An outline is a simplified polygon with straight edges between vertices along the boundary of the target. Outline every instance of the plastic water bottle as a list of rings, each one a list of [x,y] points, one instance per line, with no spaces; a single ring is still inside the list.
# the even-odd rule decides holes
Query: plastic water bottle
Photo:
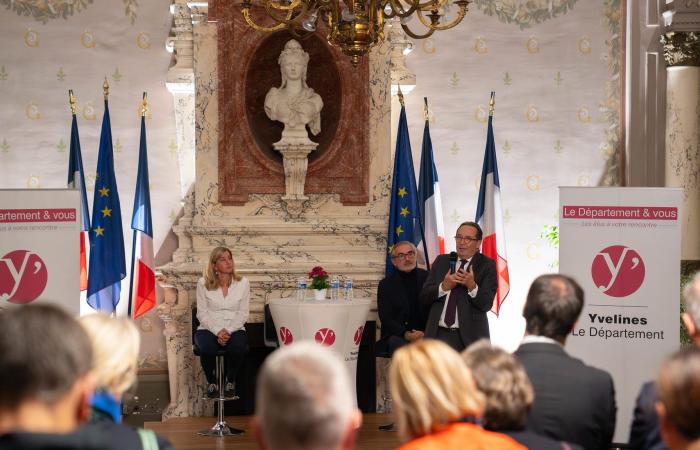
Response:
[[[307,279],[304,277],[299,277],[297,281],[297,292],[296,297],[298,301],[303,301],[305,298],[307,286]]]
[[[335,301],[339,299],[339,292],[340,282],[338,276],[332,276],[330,282],[330,287],[331,301]]]
[[[353,281],[350,277],[346,277],[344,281],[344,300],[349,301],[353,300]]]

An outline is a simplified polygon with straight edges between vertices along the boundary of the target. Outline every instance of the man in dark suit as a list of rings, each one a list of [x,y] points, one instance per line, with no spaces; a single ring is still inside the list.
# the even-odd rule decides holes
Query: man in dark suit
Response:
[[[534,431],[559,440],[563,440],[578,444],[588,450],[597,449],[608,449],[612,441],[616,419],[615,393],[612,378],[608,372],[586,365],[580,360],[569,356],[564,349],[566,337],[572,330],[582,310],[584,302],[583,290],[574,280],[567,276],[551,274],[538,277],[532,284],[528,293],[523,313],[526,321],[526,335],[515,355],[523,365],[533,385],[536,399],[528,416],[527,426]]]
[[[667,448],[661,438],[658,417],[656,411],[657,394],[654,382],[647,382],[641,388],[636,401],[632,425],[630,430],[629,443],[630,448],[634,450],[663,450]],[[684,301],[686,309],[681,318],[691,340],[695,347],[700,348],[700,331],[699,327],[700,321],[700,272],[686,286],[683,293]]]
[[[396,272],[380,281],[377,293],[378,316],[381,322],[381,338],[377,345],[387,351],[391,355],[400,347],[423,337],[426,319],[424,309],[419,301],[420,292],[429,272],[417,267],[417,253],[416,248],[411,242],[401,241],[394,245],[391,252],[391,260]]]
[[[453,274],[450,270],[449,255],[440,255],[434,261],[421,294],[421,301],[429,310],[425,333],[426,337],[435,338],[448,344],[456,350],[461,351],[474,341],[484,338],[490,338],[488,320],[486,314],[492,307],[497,288],[496,264],[493,260],[479,253],[482,236],[482,230],[476,222],[464,222],[458,227],[455,237],[458,269]]]

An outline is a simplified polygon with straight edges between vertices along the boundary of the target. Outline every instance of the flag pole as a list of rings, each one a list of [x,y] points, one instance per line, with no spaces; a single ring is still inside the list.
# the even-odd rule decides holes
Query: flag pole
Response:
[[[137,230],[132,229],[132,247],[131,264],[130,283],[128,305],[128,317],[131,318],[132,316],[132,304],[133,292],[134,276],[135,258],[136,236]],[[147,96],[146,92],[144,92],[141,107],[141,112],[142,120],[144,120],[148,109]]]
[[[425,238],[425,234],[423,224],[425,218],[421,216],[419,219],[419,227],[421,236],[421,240],[423,244],[423,248],[425,257],[425,261],[427,270],[430,270],[430,260],[427,247],[427,243]],[[424,97],[424,119],[427,125],[429,118],[429,114],[427,97]],[[420,215],[420,209],[419,212]]]

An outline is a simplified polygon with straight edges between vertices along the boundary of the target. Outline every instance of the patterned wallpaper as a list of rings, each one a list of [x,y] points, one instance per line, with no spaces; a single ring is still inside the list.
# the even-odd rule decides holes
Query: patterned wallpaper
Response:
[[[497,92],[494,124],[512,289],[497,320],[491,316],[492,338],[507,348],[514,348],[525,328],[520,315],[529,284],[538,274],[556,271],[557,252],[541,236],[546,225],[557,225],[558,186],[592,186],[618,183],[620,79],[620,2],[616,0],[531,0],[527,2],[511,0],[476,0],[462,23],[452,30],[437,32],[429,39],[414,42],[414,49],[406,58],[406,65],[417,75],[417,87],[405,98],[415,164],[419,162],[423,123],[422,105],[424,96],[428,96],[432,140],[442,193],[446,235],[453,236],[459,222],[474,219],[484,152],[490,90]],[[454,248],[454,241],[448,238],[448,247]]]
[[[557,224],[558,185],[616,184],[619,148],[620,0],[475,0],[463,24],[414,43],[414,51],[407,56],[407,66],[416,72],[418,85],[406,100],[414,157],[417,164],[422,136],[422,97],[429,96],[431,129],[437,167],[441,183],[447,236],[452,236],[459,221],[473,219],[484,148],[489,91],[496,90],[495,130],[512,286],[499,320],[491,323],[503,346],[514,347],[524,326],[519,316],[529,283],[537,274],[556,270],[557,252],[540,237],[544,226]],[[130,218],[138,148],[138,106],[142,90],[148,91],[152,110],[147,120],[156,249],[160,247],[181,205],[172,101],[164,83],[171,56],[163,48],[171,23],[167,0],[140,2],[132,0],[54,0],[45,2],[0,0],[0,132],[0,187],[64,187],[66,176],[70,120],[66,90],[73,88],[78,98],[81,139],[88,186],[92,190],[102,109],[102,80],[106,75],[111,85],[110,101],[117,173],[126,230]],[[151,312],[140,325],[145,334],[143,359],[146,367],[164,367],[160,322]]]
[[[110,86],[110,109],[116,172],[122,208],[127,256],[131,253],[130,225],[139,145],[139,104],[143,90],[148,92],[150,108],[146,123],[147,128],[155,250],[159,250],[180,208],[180,193],[178,159],[174,125],[173,100],[165,85],[165,78],[171,57],[164,45],[170,29],[169,1],[101,0],[55,0],[40,2],[25,0],[0,0],[0,149],[0,188],[63,188],[66,183],[71,120],[67,91],[73,88],[78,102],[78,119],[88,194],[88,202],[92,202],[99,136],[103,111],[102,84],[106,76]],[[137,322],[143,332],[142,367],[153,368],[166,367],[160,320],[151,312]],[[125,311],[129,277],[123,281],[120,311]]]

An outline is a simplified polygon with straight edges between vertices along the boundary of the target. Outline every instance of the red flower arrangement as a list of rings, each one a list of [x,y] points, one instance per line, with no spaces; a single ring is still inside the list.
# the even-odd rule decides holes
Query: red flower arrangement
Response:
[[[309,285],[309,289],[326,289],[330,286],[327,281],[328,277],[328,273],[320,266],[317,266],[312,268],[308,275],[311,279],[311,283]]]

